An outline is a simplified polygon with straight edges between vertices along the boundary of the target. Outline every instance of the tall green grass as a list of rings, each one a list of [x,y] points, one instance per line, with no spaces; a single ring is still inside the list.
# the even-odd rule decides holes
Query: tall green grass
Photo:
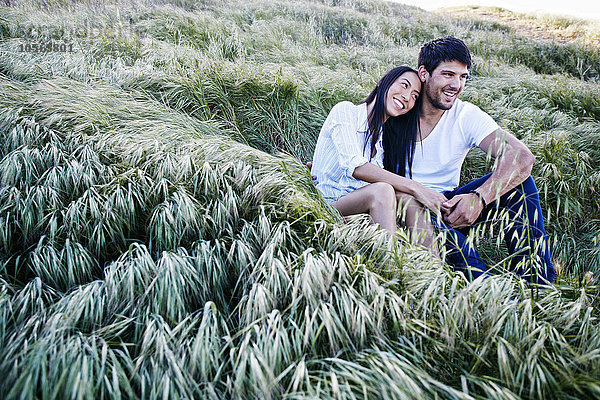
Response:
[[[546,45],[518,36],[503,24],[433,15],[415,8],[373,0],[220,2],[214,1],[30,1],[0,6],[0,376],[1,398],[454,398],[593,398],[599,396],[598,286],[593,275],[600,271],[596,190],[599,182],[598,75],[575,73],[571,64],[560,62],[551,70],[537,70],[529,53]],[[555,287],[529,286],[507,273],[469,284],[440,261],[412,244],[402,229],[393,241],[363,216],[345,222],[318,194],[303,163],[311,159],[319,129],[331,107],[340,100],[361,101],[383,73],[398,63],[414,65],[421,43],[446,33],[464,38],[476,54],[472,78],[464,95],[528,144],[538,159],[533,174],[540,190],[555,260],[562,269]],[[20,53],[20,44],[49,40],[73,42],[75,52]],[[473,152],[462,175],[465,180],[490,169],[485,157]],[[492,265],[506,256],[494,242],[483,243],[485,255]],[[574,60],[572,47],[550,46],[552,58]],[[577,56],[593,62],[597,50],[582,47]]]

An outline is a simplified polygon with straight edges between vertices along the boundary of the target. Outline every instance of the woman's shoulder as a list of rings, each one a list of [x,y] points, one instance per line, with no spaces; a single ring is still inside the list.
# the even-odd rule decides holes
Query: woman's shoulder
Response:
[[[354,115],[360,114],[363,110],[361,109],[365,108],[363,103],[357,105],[349,101],[343,101],[336,104],[331,110],[330,115],[341,115],[345,116]]]
[[[349,101],[341,101],[334,106],[333,109],[355,109],[360,107],[362,105],[360,104],[357,105]]]

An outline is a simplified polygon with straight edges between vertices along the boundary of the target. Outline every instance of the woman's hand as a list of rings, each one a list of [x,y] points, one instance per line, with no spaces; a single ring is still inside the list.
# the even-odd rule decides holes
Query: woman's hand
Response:
[[[441,212],[445,214],[451,210],[447,208],[442,204],[449,200],[442,194],[423,185],[419,185],[422,186],[417,190],[414,191],[413,196],[421,203],[426,207],[433,211],[436,215],[440,215]]]

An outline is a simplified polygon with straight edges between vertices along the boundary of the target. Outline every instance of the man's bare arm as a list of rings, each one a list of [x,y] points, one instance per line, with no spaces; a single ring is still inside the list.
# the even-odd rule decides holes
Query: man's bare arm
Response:
[[[501,129],[499,129],[489,134],[478,146],[491,157],[496,159],[491,176],[477,190],[487,205],[522,183],[530,175],[535,158],[529,149],[519,140],[511,134]],[[457,195],[442,205],[452,210],[445,216],[445,221],[454,227],[469,226],[476,221],[484,207],[483,203],[475,193]]]
[[[518,139],[513,135],[501,129],[499,129],[489,135],[481,142],[479,147],[490,156],[496,158],[492,175],[478,190],[488,204],[497,199],[517,186],[525,181],[531,173],[535,158],[529,149]]]

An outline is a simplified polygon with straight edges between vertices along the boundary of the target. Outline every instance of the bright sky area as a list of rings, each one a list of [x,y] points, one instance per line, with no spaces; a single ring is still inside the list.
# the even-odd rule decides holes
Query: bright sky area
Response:
[[[453,0],[391,0],[400,3],[416,6],[426,10],[433,10],[446,7],[470,5],[489,6],[496,6],[519,12],[541,12],[551,14],[574,16],[579,18],[600,20],[600,1],[596,0],[529,0],[531,1],[523,0]]]

